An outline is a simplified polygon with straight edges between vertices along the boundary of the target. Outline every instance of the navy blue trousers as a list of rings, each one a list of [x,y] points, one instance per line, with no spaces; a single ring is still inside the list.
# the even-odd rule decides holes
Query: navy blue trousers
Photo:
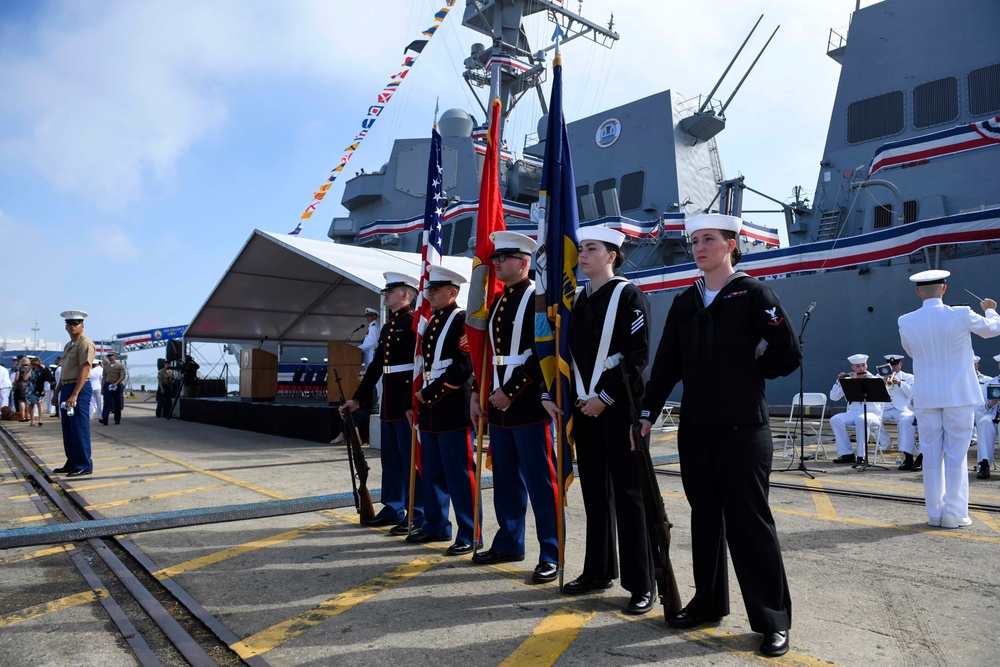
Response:
[[[452,537],[452,526],[449,515],[449,505],[453,503],[458,527],[456,542],[477,543],[481,538],[481,534],[473,541],[473,501],[475,490],[475,463],[471,430],[467,428],[445,433],[420,432],[422,476],[425,521],[424,533],[440,537]],[[480,502],[480,527],[482,511]]]
[[[92,388],[89,381],[84,383],[78,395],[73,418],[68,416],[65,409],[60,409],[61,422],[64,448],[68,468],[92,471],[90,427]],[[76,386],[76,382],[69,384],[64,384],[61,388],[59,398],[60,405],[68,399]]]
[[[381,444],[380,457],[382,469],[381,501],[384,506],[378,514],[380,518],[402,521],[405,519],[409,501],[409,493],[411,438],[411,429],[406,419],[381,422]],[[419,527],[424,525],[423,492],[419,473],[415,479],[413,524]]]
[[[557,563],[558,556],[557,512],[559,499],[556,462],[550,422],[511,428],[490,425],[490,451],[494,484],[494,508],[499,527],[491,548],[498,553],[523,555],[525,551],[525,533],[527,504],[530,497],[536,526],[536,534],[540,547],[539,562]]]
[[[110,390],[110,383],[104,383],[102,387],[103,403],[102,420],[107,422],[110,413],[113,412],[115,423],[120,423],[124,399],[124,385],[117,385],[114,390]]]

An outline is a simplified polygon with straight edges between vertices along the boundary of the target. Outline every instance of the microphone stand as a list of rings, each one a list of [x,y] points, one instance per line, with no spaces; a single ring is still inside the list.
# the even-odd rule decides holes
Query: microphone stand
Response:
[[[800,450],[799,463],[795,470],[802,472],[811,479],[815,479],[813,472],[824,473],[828,472],[824,470],[816,470],[810,471],[805,464],[804,447],[804,364],[805,356],[804,355],[800,364],[799,373],[800,384],[798,397],[799,399],[799,424]],[[805,312],[802,321],[798,338],[801,349],[804,349],[804,332],[811,318],[811,313],[814,303]],[[822,435],[820,431],[817,436],[817,457],[819,450],[819,441]],[[788,467],[781,472],[786,472],[791,469],[792,463],[791,461]]]

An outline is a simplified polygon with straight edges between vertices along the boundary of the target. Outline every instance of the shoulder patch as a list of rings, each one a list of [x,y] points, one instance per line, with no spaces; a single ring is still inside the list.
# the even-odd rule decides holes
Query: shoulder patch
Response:
[[[469,352],[469,343],[468,338],[466,333],[462,333],[459,342],[459,348],[465,352]]]

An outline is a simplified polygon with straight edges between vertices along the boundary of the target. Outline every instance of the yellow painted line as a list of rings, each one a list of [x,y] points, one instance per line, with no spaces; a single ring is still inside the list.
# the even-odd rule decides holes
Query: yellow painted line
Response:
[[[192,571],[258,550],[283,544],[293,540],[322,530],[331,527],[332,523],[320,522],[250,542],[161,569],[153,573],[154,577],[161,581],[185,572]]]
[[[930,527],[925,524],[915,526],[907,525],[889,524],[866,520],[840,517],[823,520],[847,524],[916,533],[925,533],[946,538],[963,539],[996,544],[1000,544],[1000,537],[995,537],[972,534],[966,529],[946,529]],[[811,518],[818,518],[816,514],[794,510],[772,508],[772,513]]]
[[[21,562],[63,553],[68,553],[76,548],[71,544],[64,545],[48,548],[25,554],[15,556],[11,556],[0,560],[0,565],[4,565],[17,562]]]
[[[578,635],[581,629],[596,615],[596,611],[586,611],[567,606],[558,609],[544,619],[535,627],[530,636],[501,663],[499,667],[533,667],[537,666],[550,667],[569,646]]]
[[[98,457],[92,457],[92,461],[96,462],[98,461],[119,460],[129,458],[137,458],[141,456],[140,454],[118,454],[114,456]]]
[[[15,523],[28,523],[53,518],[53,515],[50,513],[46,513],[35,517],[25,517],[19,518],[14,520]]]
[[[168,462],[215,478],[240,487],[277,499],[284,500],[291,499],[289,496],[271,491],[262,487],[219,473],[198,467],[181,460],[166,456],[160,453],[140,447],[135,448],[139,450]]]
[[[119,507],[138,502],[152,500],[156,500],[190,494],[215,489],[222,488],[226,485],[212,485],[207,486],[180,490],[132,498],[86,506],[85,510],[102,510],[114,507]]]
[[[817,511],[817,515],[822,519],[833,519],[837,518],[836,512],[833,506],[830,496],[823,492],[823,485],[819,480],[807,479],[805,483],[807,487],[818,490],[816,493],[811,493],[811,495]]]
[[[970,514],[996,533],[1000,533],[1000,521],[999,521],[988,513],[980,511],[975,511]]]
[[[39,497],[36,493],[32,493],[28,494],[21,494],[7,497],[7,501],[18,501],[31,499]]]
[[[96,601],[108,597],[108,593],[104,588],[94,590],[90,590],[68,596],[49,602],[6,614],[0,616],[0,627],[4,627],[52,613]]]
[[[93,485],[74,485],[73,489],[76,491],[88,491],[92,490],[125,486],[132,484],[151,482],[174,479],[191,475],[191,472],[183,472],[174,474],[115,482],[95,484]]]
[[[245,659],[265,653],[296,637],[311,628],[372,598],[421,574],[444,560],[445,556],[436,554],[419,558],[395,568],[383,574],[368,580],[359,586],[333,597],[306,611],[251,636],[230,646],[240,657]]]
[[[110,468],[101,468],[96,471],[100,473],[107,473],[131,470],[137,468],[145,468],[159,466],[163,465],[163,462],[159,461],[154,462]]]
[[[862,481],[857,481],[835,477],[825,477],[824,482],[828,487],[835,486],[845,486],[860,487],[872,489],[881,489],[896,494],[907,491],[912,492],[906,495],[918,498],[923,498],[923,487],[921,483],[915,481],[914,483],[884,484]],[[970,498],[1000,499],[1000,494],[982,493],[974,493],[974,488],[970,488]],[[794,470],[786,472],[785,477],[799,480],[798,476],[792,477]],[[778,471],[778,475],[786,471]],[[911,476],[910,479],[919,479]]]

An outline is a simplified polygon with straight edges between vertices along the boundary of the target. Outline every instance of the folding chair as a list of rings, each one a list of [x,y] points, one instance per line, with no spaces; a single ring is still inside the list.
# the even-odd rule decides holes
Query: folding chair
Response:
[[[819,458],[821,451],[823,457],[827,457],[822,441],[822,433],[827,397],[824,393],[803,393],[802,397],[803,419],[803,435],[813,435],[817,438],[815,454],[815,458]],[[782,457],[787,458],[794,458],[797,440],[799,433],[799,407],[800,401],[799,394],[795,394],[792,400],[790,416],[784,423],[786,427]],[[809,412],[819,408],[819,420],[815,419]]]
[[[678,408],[680,404],[676,402],[670,401],[666,402],[661,411],[660,431],[664,432],[677,429],[677,424],[674,418],[673,412],[675,408]]]

